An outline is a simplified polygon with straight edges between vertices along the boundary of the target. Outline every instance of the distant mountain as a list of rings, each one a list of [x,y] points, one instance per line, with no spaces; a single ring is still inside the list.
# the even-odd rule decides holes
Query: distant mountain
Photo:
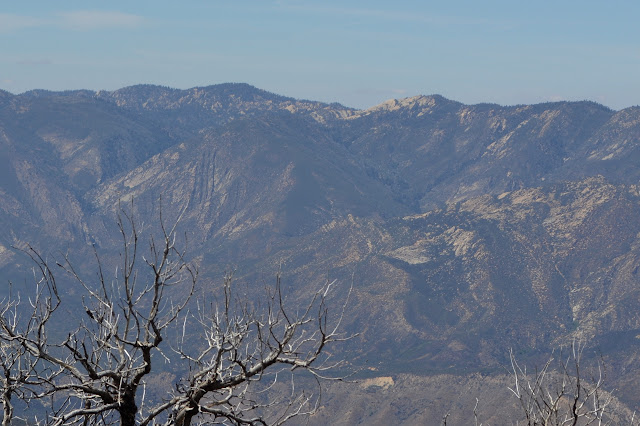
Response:
[[[335,105],[330,106],[319,102],[303,101],[277,95],[246,84],[231,83],[181,90],[149,85],[132,86],[111,92],[100,91],[95,96],[100,99],[115,103],[119,107],[154,119],[170,132],[179,130],[191,132],[226,123],[240,117],[251,117],[270,112],[284,111],[295,114],[312,116],[319,120],[330,120],[352,113],[351,109]]]
[[[510,347],[532,362],[572,339],[586,338],[602,353],[610,368],[610,381],[626,392],[619,397],[632,409],[640,404],[640,369],[635,362],[640,346],[640,166],[640,107],[614,111],[593,102],[564,102],[504,107],[492,104],[466,105],[435,95],[392,100],[366,110],[282,97],[245,84],[226,84],[182,90],[144,84],[113,91],[33,91],[18,95],[0,91],[0,269],[6,277],[16,277],[26,261],[12,249],[30,243],[47,253],[68,252],[90,266],[90,242],[106,253],[115,253],[119,243],[112,220],[118,203],[133,200],[137,216],[153,227],[160,204],[165,217],[173,218],[186,207],[181,225],[189,239],[190,255],[201,263],[203,285],[210,286],[226,270],[235,268],[237,280],[259,287],[281,266],[290,303],[304,297],[327,277],[340,280],[339,297],[352,281],[354,288],[345,327],[361,334],[343,347],[353,367],[381,380],[384,386],[397,386],[411,402],[423,397],[418,386],[444,386],[440,374],[454,374],[460,392],[479,381],[477,374],[491,374],[490,386],[499,386]],[[414,424],[425,417],[403,409],[384,418]],[[358,401],[377,399],[361,387]]]
[[[365,159],[373,172],[425,209],[487,193],[498,194],[505,191],[543,184],[563,169],[564,161],[612,117],[613,112],[600,105],[588,102],[543,104],[534,106],[504,107],[489,105],[466,106],[437,96],[427,97],[422,96],[389,102],[360,113],[357,119],[348,119],[346,125],[340,124],[345,139],[353,152]]]

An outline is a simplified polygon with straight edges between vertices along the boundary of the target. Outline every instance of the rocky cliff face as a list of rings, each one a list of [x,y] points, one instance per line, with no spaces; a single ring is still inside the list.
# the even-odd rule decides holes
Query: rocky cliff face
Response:
[[[0,91],[0,266],[6,276],[16,276],[16,266],[25,262],[11,247],[30,243],[50,252],[68,251],[82,258],[90,242],[109,252],[118,248],[112,224],[117,203],[133,199],[137,214],[152,226],[161,203],[164,216],[172,218],[185,208],[182,226],[189,237],[192,257],[200,259],[205,286],[218,279],[225,268],[235,268],[238,279],[253,285],[282,265],[292,304],[328,276],[346,284],[355,285],[346,328],[362,333],[345,347],[355,368],[364,366],[384,378],[382,388],[414,389],[408,383],[422,383],[418,376],[451,372],[478,381],[473,372],[501,372],[510,347],[533,358],[578,337],[590,340],[610,362],[613,379],[632,391],[636,385],[629,374],[640,375],[634,364],[640,336],[640,197],[639,176],[640,108],[615,112],[592,102],[556,103],[507,107],[486,104],[465,105],[437,96],[420,96],[387,102],[364,111],[282,97],[241,84],[178,90],[153,86],[135,86],[112,92],[32,92],[17,96]],[[419,421],[409,413],[396,413],[396,420]],[[626,401],[632,405],[639,402],[629,390]]]

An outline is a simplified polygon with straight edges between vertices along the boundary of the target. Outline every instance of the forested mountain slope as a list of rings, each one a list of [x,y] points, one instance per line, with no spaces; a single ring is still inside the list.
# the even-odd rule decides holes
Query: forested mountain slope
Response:
[[[611,369],[611,382],[626,390],[620,397],[632,407],[640,403],[637,358],[640,330],[640,107],[614,111],[592,102],[563,102],[505,107],[491,104],[465,105],[434,95],[392,100],[364,111],[283,97],[242,84],[226,84],[185,90],[143,85],[113,91],[0,93],[0,266],[4,275],[16,279],[28,261],[12,248],[31,244],[52,256],[66,252],[90,266],[90,244],[108,253],[116,253],[119,241],[112,222],[119,202],[133,201],[137,215],[149,226],[155,226],[160,205],[166,218],[174,218],[184,209],[181,230],[188,235],[190,256],[200,261],[202,284],[212,288],[224,270],[235,269],[237,279],[258,288],[281,267],[291,303],[306,295],[328,276],[354,288],[345,326],[360,335],[342,347],[354,370],[396,379],[452,373],[477,381],[476,373],[502,374],[511,347],[534,362],[553,348],[582,337],[600,350]],[[400,411],[390,417],[410,423],[418,421],[411,412]],[[420,394],[406,382],[397,389]]]

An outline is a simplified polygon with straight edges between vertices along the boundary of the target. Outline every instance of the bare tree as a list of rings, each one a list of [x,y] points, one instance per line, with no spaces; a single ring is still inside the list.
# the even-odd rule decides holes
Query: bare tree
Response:
[[[513,376],[513,386],[509,388],[518,401],[528,425],[570,425],[613,424],[610,408],[613,399],[610,393],[603,390],[605,375],[604,363],[600,360],[588,374],[582,364],[585,344],[574,341],[567,354],[559,351],[557,361],[552,356],[543,367],[528,373],[526,368],[519,365],[512,351],[510,351],[511,368]],[[553,368],[556,361],[559,368]]]
[[[20,336],[40,336],[39,341],[43,346],[47,344],[46,329],[53,313],[58,307],[60,303],[55,287],[55,279],[43,259],[30,247],[27,253],[34,261],[37,267],[34,271],[35,290],[28,301],[30,309],[25,321],[21,318],[21,301],[19,296],[13,298],[11,295],[0,303],[0,363],[2,368],[1,387],[1,398],[3,406],[3,425],[10,425],[14,420],[14,410],[12,401],[14,396],[28,405],[32,399],[37,399],[39,390],[47,383],[55,379],[61,370],[55,367],[51,368],[44,363],[38,353],[38,347],[26,341],[20,339]],[[10,294],[14,287],[10,284]]]
[[[35,391],[44,381],[40,378],[47,373],[42,370],[38,371],[38,358],[34,356],[21,345],[15,341],[0,340],[0,400],[3,406],[2,426],[9,426],[14,419],[14,409],[12,401],[16,395],[19,400],[27,401],[35,395]],[[2,325],[15,331],[18,326],[18,315],[17,308],[19,300],[2,304],[1,318],[7,322]]]
[[[137,393],[144,377],[151,372],[153,352],[161,353],[160,346],[166,330],[186,306],[196,282],[197,270],[184,261],[184,253],[177,249],[175,226],[165,230],[161,219],[162,241],[150,240],[148,256],[140,259],[138,254],[139,234],[132,216],[121,210],[117,222],[123,239],[122,264],[113,281],[105,278],[99,258],[96,253],[98,267],[97,280],[85,280],[66,257],[63,263],[57,263],[81,285],[83,292],[81,304],[86,316],[80,320],[77,328],[60,341],[51,344],[51,319],[61,305],[60,293],[49,264],[32,249],[30,254],[37,264],[42,276],[26,328],[13,327],[4,315],[0,320],[2,340],[20,345],[25,356],[37,359],[57,372],[50,377],[39,377],[43,382],[37,398],[51,397],[51,423],[57,425],[72,424],[81,419],[85,422],[103,423],[112,418],[111,414],[116,411],[121,425],[134,425],[138,414]],[[164,294],[171,287],[186,284],[186,293],[179,302],[168,303]],[[143,271],[137,265],[143,261],[146,267]]]
[[[146,256],[141,255],[139,231],[131,213],[120,210],[118,224],[122,240],[120,264],[113,279],[107,278],[100,258],[94,248],[97,265],[96,275],[87,280],[67,257],[55,264],[80,284],[82,314],[74,331],[53,342],[53,316],[60,322],[62,300],[50,263],[29,247],[28,252],[36,264],[40,277],[23,320],[18,317],[19,300],[8,300],[0,312],[0,340],[14,355],[3,360],[10,368],[9,380],[4,381],[6,418],[11,419],[10,397],[16,393],[25,400],[36,399],[46,404],[48,413],[46,424],[57,425],[80,424],[160,424],[191,425],[193,420],[238,424],[280,424],[294,416],[313,411],[315,399],[292,388],[282,410],[275,416],[271,411],[275,401],[264,400],[264,386],[258,390],[256,382],[279,384],[282,367],[305,370],[319,378],[327,368],[339,366],[326,353],[326,345],[344,338],[338,331],[345,307],[330,326],[326,301],[333,283],[327,283],[303,310],[289,314],[284,307],[279,278],[262,307],[253,308],[249,301],[233,297],[231,275],[225,278],[220,303],[189,303],[195,291],[198,274],[197,268],[185,260],[185,250],[178,248],[177,221],[168,229],[160,216],[161,239],[150,239]],[[163,362],[183,361],[183,376],[163,400],[151,400],[145,393],[146,381],[154,365]],[[165,342],[169,336],[178,336],[176,345]]]
[[[229,274],[225,279],[222,302],[208,307],[199,304],[196,315],[185,319],[177,349],[178,353],[190,362],[190,371],[194,372],[179,386],[177,395],[171,402],[175,407],[173,418],[176,425],[190,425],[193,417],[200,413],[214,421],[235,424],[281,424],[299,414],[313,412],[319,400],[303,393],[293,395],[285,401],[283,410],[268,419],[260,415],[274,401],[269,401],[266,406],[253,391],[253,384],[258,381],[274,384],[286,370],[304,369],[315,377],[324,378],[324,373],[342,365],[341,361],[333,362],[325,350],[328,343],[349,339],[339,332],[346,304],[342,304],[342,310],[334,322],[330,325],[326,302],[328,294],[335,282],[327,282],[315,295],[309,304],[295,315],[287,313],[283,301],[280,278],[278,273],[275,289],[267,294],[265,305],[261,310],[252,309],[246,300],[232,298],[232,278]],[[204,344],[194,352],[192,345],[185,344],[186,330],[190,329],[189,320],[195,324],[193,328],[204,330]]]

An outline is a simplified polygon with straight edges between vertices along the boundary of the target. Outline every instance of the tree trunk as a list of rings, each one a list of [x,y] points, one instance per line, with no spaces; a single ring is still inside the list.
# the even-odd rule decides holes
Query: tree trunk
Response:
[[[135,402],[135,393],[131,395],[126,391],[123,396],[121,394],[122,402],[118,411],[120,415],[121,421],[121,426],[136,426],[136,417],[138,408]]]
[[[173,426],[190,426],[193,418],[198,412],[197,405],[194,407],[190,405],[180,409],[176,415]]]
[[[11,403],[11,391],[7,389],[3,392],[2,396],[3,410],[3,417],[2,426],[10,426],[12,421],[13,413],[13,407]]]
[[[2,398],[3,411],[4,411],[2,418],[2,426],[11,426],[11,419],[13,419],[13,407],[11,404],[11,396]]]

